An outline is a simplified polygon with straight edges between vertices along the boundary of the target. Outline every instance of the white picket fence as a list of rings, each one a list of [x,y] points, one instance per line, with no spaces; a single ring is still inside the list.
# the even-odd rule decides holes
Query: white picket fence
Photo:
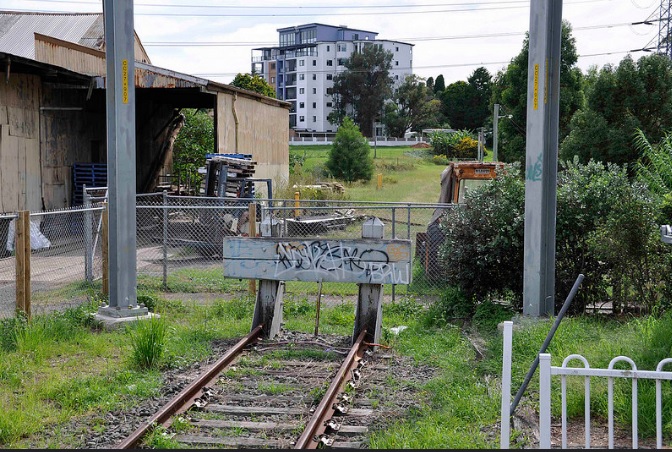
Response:
[[[540,386],[539,391],[539,421],[540,449],[551,449],[551,378],[555,375],[561,377],[561,396],[562,410],[561,415],[562,449],[567,448],[567,399],[566,380],[568,376],[584,377],[585,405],[584,409],[585,431],[585,448],[591,448],[590,402],[591,398],[590,387],[591,377],[606,377],[608,381],[608,449],[614,449],[614,420],[613,387],[615,378],[628,378],[632,380],[632,449],[638,449],[638,400],[637,382],[641,379],[655,380],[656,390],[656,442],[658,450],[663,447],[662,434],[662,380],[672,380],[672,372],[662,370],[665,365],[672,363],[672,358],[663,359],[658,364],[655,371],[638,370],[635,363],[629,357],[619,356],[612,359],[606,369],[591,368],[586,358],[578,354],[569,355],[563,361],[562,366],[551,366],[551,354],[541,352],[539,359]],[[513,321],[504,321],[503,340],[502,401],[501,410],[501,427],[500,448],[508,450],[510,441],[511,371]],[[614,369],[614,365],[619,362],[627,362],[631,369]],[[568,363],[575,360],[580,361],[584,367],[568,367]]]

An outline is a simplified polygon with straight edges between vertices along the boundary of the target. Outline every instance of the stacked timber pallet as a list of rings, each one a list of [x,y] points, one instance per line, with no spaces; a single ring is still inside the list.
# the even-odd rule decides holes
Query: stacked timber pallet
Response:
[[[254,177],[256,162],[252,160],[250,154],[206,154],[206,167],[203,168],[205,175],[201,191],[202,195],[209,197],[218,197],[241,198],[254,197],[254,183],[248,180]]]

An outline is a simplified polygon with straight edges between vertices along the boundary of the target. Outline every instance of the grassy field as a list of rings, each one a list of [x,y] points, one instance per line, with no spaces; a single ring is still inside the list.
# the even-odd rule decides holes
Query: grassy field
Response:
[[[363,201],[379,201],[433,203],[438,202],[440,187],[440,174],[446,166],[433,164],[431,156],[426,150],[407,147],[378,147],[371,150],[371,155],[374,159],[374,177],[370,181],[345,184],[345,195],[347,199]],[[300,175],[292,176],[292,184],[312,184],[320,180],[329,180],[322,175],[322,170],[326,161],[330,147],[329,145],[290,146],[290,154],[295,154],[305,159],[300,171]],[[277,195],[286,199],[293,199],[293,191],[287,189],[283,196]],[[378,189],[378,174],[382,174],[382,187]]]

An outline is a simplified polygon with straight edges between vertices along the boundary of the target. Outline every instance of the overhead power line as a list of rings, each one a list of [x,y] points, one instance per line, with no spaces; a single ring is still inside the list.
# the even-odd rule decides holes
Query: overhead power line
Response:
[[[334,12],[333,9],[353,9],[351,5],[313,6],[287,6],[286,9],[298,10],[319,8],[324,9],[330,9],[329,16],[393,15],[406,14],[430,14],[454,12],[478,12],[485,11],[519,9],[524,8],[529,10],[529,1],[515,0],[517,1],[492,1],[449,3],[418,5],[387,5],[387,7],[411,8],[426,7],[441,7],[446,6],[454,8],[436,10],[379,11],[381,6],[377,5],[371,6],[359,5],[360,8],[376,9],[375,11],[359,12]],[[298,17],[315,16],[316,12],[308,13],[233,13],[228,11],[224,13],[206,12],[142,12],[134,11],[134,15],[145,16],[156,16],[205,17]],[[134,6],[170,8],[172,7],[209,8],[251,9],[255,6],[212,5],[164,4],[147,4],[141,3]],[[95,5],[94,3],[74,0],[23,0],[27,1],[38,1],[52,3],[66,3]],[[580,1],[570,2],[570,4],[576,4],[602,2],[608,0],[584,0]],[[16,12],[45,12],[36,10],[17,9]],[[270,6],[261,7],[266,10],[273,9],[280,9],[280,7]],[[475,6],[495,4],[499,6],[490,6],[474,8]],[[500,6],[503,4],[513,4],[516,6]]]
[[[424,69],[453,68],[458,67],[483,66],[491,66],[496,65],[509,64],[510,60],[508,61],[480,62],[433,65],[406,67],[394,67],[391,71],[398,71]],[[627,50],[623,51],[616,51],[597,53],[578,55],[578,58],[582,58],[620,54],[624,54],[641,51],[642,50]],[[198,73],[192,75],[202,77],[214,77],[235,76],[239,72],[234,72],[230,73]],[[317,73],[334,73],[334,70],[309,70],[304,72],[308,74]],[[343,70],[335,72],[339,73],[346,72]]]
[[[202,46],[206,47],[211,46],[274,46],[278,42],[249,42],[205,41],[145,41],[142,45],[149,46],[174,46],[195,47]],[[450,40],[473,39],[489,38],[511,36],[521,36],[527,32],[502,32],[498,33],[448,36],[430,37],[410,37],[393,39],[385,38],[378,39],[386,41],[415,42]],[[612,28],[633,25],[629,22],[627,23],[605,24],[572,28],[574,31],[591,30],[607,28]]]

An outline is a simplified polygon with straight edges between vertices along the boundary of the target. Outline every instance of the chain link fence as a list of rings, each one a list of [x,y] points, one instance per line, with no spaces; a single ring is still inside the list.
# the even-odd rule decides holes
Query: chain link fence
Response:
[[[100,285],[99,281],[102,275],[101,240],[101,218],[104,207],[100,205],[89,205],[68,209],[30,214],[30,265],[25,277],[29,278],[31,314],[33,315],[79,305],[89,300],[93,289]],[[0,260],[0,317],[14,316],[17,305],[17,285],[23,284],[22,276],[17,273],[17,261],[15,243],[17,215],[0,216],[4,255]]]
[[[384,287],[388,300],[408,294],[432,296],[440,295],[443,281],[437,256],[438,246],[442,239],[436,223],[428,225],[444,209],[451,205],[404,203],[385,203],[327,200],[282,200],[170,196],[164,193],[139,197],[137,214],[138,270],[139,288],[160,289],[175,292],[197,292],[224,291],[234,293],[250,291],[249,282],[227,279],[222,276],[222,241],[225,236],[249,236],[252,229],[253,235],[280,237],[343,239],[357,239],[362,237],[362,222],[373,217],[379,218],[385,225],[385,238],[408,239],[412,241],[413,263],[413,277],[410,285]],[[335,297],[357,296],[358,285],[339,283],[313,283],[293,281],[286,283],[286,293],[291,296],[312,296],[318,294]],[[255,222],[250,221],[250,215],[255,215]]]
[[[437,253],[442,238],[435,220],[440,213],[452,205],[345,201],[331,200],[275,200],[251,198],[216,198],[175,196],[164,193],[137,194],[136,232],[138,296],[156,291],[185,293],[212,293],[222,297],[253,294],[255,285],[252,281],[223,278],[222,243],[225,236],[262,236],[332,239],[357,239],[362,237],[362,223],[375,216],[384,223],[384,239],[410,239],[412,244],[413,268],[411,285],[384,286],[385,300],[393,300],[408,295],[437,298],[444,285]],[[36,239],[35,247],[31,236],[31,258],[30,262],[32,313],[37,314],[53,309],[69,307],[85,302],[102,287],[102,214],[106,192],[87,192],[84,206],[56,211],[30,214],[31,228]],[[16,263],[12,245],[11,226],[17,215],[7,214],[0,218],[0,237],[6,237],[6,250],[0,261],[0,317],[13,316],[16,308]],[[312,298],[319,294],[336,299],[357,297],[358,287],[355,283],[316,283],[291,281],[286,283],[286,296]]]

